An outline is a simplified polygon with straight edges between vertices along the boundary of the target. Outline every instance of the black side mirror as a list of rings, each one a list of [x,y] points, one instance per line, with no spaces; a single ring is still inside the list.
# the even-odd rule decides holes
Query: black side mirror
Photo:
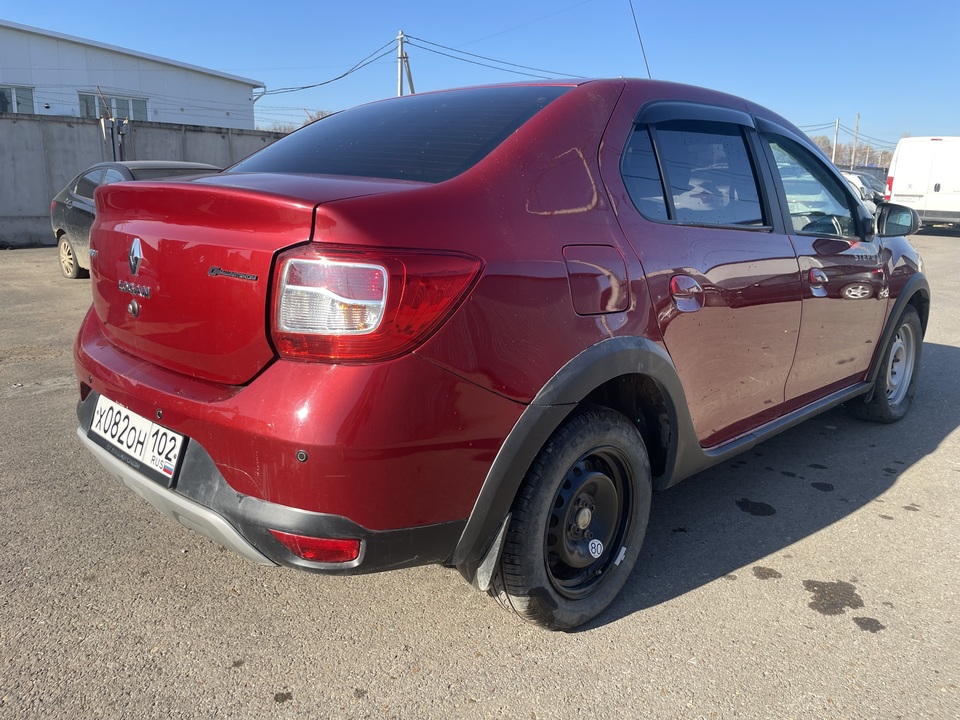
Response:
[[[921,223],[917,211],[908,207],[891,203],[881,203],[878,207],[876,218],[876,224],[877,234],[882,237],[908,236],[915,233],[919,230]]]

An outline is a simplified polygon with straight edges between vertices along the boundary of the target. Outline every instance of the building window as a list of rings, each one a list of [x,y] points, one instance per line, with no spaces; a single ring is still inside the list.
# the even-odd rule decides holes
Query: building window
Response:
[[[135,98],[111,95],[100,96],[96,94],[80,93],[79,96],[81,117],[97,118],[102,117],[112,117],[118,119],[130,119],[138,121],[147,121],[147,100],[143,98]]]
[[[34,114],[34,105],[33,88],[23,87],[0,86],[0,112]]]

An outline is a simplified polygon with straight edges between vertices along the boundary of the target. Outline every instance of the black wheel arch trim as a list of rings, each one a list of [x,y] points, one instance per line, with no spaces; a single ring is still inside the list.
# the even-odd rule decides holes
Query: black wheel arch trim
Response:
[[[925,335],[927,326],[930,298],[930,286],[924,274],[916,273],[909,279],[901,290],[887,319],[886,324],[882,333],[866,380],[871,384],[871,388],[863,397],[863,402],[868,402],[872,399],[874,391],[873,386],[882,368],[884,353],[891,339],[899,326],[900,320],[907,305],[918,305],[917,310],[920,317],[922,330]]]
[[[569,361],[550,379],[526,408],[503,444],[489,471],[455,550],[451,561],[468,581],[477,584],[477,572],[503,524],[526,472],[547,440],[583,399],[604,383],[624,375],[643,374],[658,383],[665,399],[675,435],[669,445],[666,469],[662,476],[653,478],[656,489],[672,483],[678,452],[689,448],[699,450],[680,380],[670,357],[664,348],[645,338],[629,336],[604,340],[586,349]]]

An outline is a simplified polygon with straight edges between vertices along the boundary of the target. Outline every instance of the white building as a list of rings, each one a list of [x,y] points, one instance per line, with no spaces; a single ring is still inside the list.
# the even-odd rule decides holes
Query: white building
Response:
[[[103,116],[132,120],[255,130],[254,103],[262,82],[76,37],[0,20],[0,112],[97,118]]]

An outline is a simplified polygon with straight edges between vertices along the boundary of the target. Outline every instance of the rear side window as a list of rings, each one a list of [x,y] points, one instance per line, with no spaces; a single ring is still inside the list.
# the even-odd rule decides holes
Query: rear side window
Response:
[[[231,172],[256,172],[324,174],[440,182],[464,172],[482,159],[524,123],[553,100],[569,90],[565,87],[518,86],[505,88],[483,88],[410,96],[358,107],[326,117],[280,140],[231,168]]]
[[[621,170],[625,185],[637,209],[650,220],[668,220],[668,215],[660,173],[649,132],[646,127],[639,127],[635,131],[626,149],[621,166]]]
[[[636,128],[624,156],[622,171],[627,189],[639,211],[651,220],[671,220],[681,224],[764,227],[765,223],[757,181],[744,136],[738,125],[718,122],[686,121],[670,121],[653,126]]]
[[[94,192],[98,186],[100,178],[103,173],[103,169],[98,169],[81,176],[78,180],[75,188],[75,192],[78,196],[92,200],[94,196]]]

